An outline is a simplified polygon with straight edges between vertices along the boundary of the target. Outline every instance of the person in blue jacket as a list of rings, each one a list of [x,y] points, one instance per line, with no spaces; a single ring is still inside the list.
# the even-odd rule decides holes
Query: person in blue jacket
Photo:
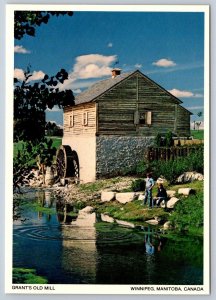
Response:
[[[152,177],[152,174],[151,173],[147,173],[146,183],[146,187],[144,197],[144,206],[148,201],[148,205],[150,209],[151,208],[153,207],[152,196],[152,189],[154,185],[154,181]]]

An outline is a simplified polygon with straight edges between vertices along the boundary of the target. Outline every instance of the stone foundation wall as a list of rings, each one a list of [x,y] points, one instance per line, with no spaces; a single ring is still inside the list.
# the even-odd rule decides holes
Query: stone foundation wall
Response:
[[[100,136],[96,138],[96,177],[99,178],[106,176],[113,176],[123,174],[127,170],[132,168],[138,164],[144,157],[144,152],[145,148],[151,146],[154,140],[154,137],[133,137],[111,136]]]

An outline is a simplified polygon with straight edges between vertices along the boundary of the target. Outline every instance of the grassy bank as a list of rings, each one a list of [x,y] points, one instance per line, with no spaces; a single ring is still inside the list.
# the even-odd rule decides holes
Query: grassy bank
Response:
[[[113,218],[135,223],[140,224],[150,219],[157,218],[162,223],[170,221],[177,232],[187,232],[194,235],[201,235],[203,232],[203,181],[195,181],[190,183],[174,185],[165,184],[166,189],[176,191],[175,197],[179,198],[180,200],[174,209],[166,210],[162,208],[154,208],[150,210],[145,206],[142,205],[142,201],[137,200],[124,204],[120,203],[117,201],[112,201],[103,203],[99,200],[101,199],[95,200],[93,196],[92,199],[86,200],[89,195],[99,195],[103,189],[112,190],[117,190],[120,192],[127,190],[128,192],[132,191],[133,179],[131,178],[124,181],[124,176],[106,180],[99,180],[94,183],[82,184],[78,188],[82,190],[82,194],[84,206],[89,205],[94,207],[98,213],[107,215]],[[178,189],[187,187],[195,190],[195,195],[190,195],[186,197],[178,194]],[[156,196],[158,187],[154,186],[153,191],[153,196]],[[79,204],[82,202],[79,198]]]
[[[191,137],[192,135],[194,139],[196,139],[203,140],[204,138],[204,130],[191,130]]]

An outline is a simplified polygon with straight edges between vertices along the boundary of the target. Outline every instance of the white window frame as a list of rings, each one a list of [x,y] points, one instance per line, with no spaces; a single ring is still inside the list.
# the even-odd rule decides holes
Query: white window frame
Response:
[[[152,111],[142,111],[144,112],[140,112],[137,114],[136,112],[134,119],[135,117],[135,119],[134,123],[141,126],[148,126],[152,125]],[[143,119],[142,117],[143,115]]]
[[[69,117],[69,125],[70,129],[72,127],[74,127],[74,114],[72,111],[72,113]]]
[[[88,113],[86,110],[84,113],[83,111],[83,115],[82,124],[84,126],[88,126]]]

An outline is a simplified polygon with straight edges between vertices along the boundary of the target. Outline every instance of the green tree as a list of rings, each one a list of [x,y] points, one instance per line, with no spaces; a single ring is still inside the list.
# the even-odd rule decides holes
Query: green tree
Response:
[[[13,172],[14,178],[14,189],[18,188],[29,179],[29,171],[32,166],[37,163],[43,174],[44,170],[42,166],[50,164],[53,158],[54,150],[51,142],[45,139],[45,111],[47,108],[52,109],[56,104],[61,108],[74,103],[74,98],[72,90],[59,91],[58,85],[68,78],[68,73],[62,68],[55,76],[50,76],[46,74],[42,80],[32,83],[31,78],[32,74],[29,66],[27,69],[24,73],[24,80],[20,81],[15,78],[14,81],[14,142],[21,142],[22,146],[14,156]],[[35,36],[35,29],[43,23],[46,24],[51,16],[56,16],[65,15],[72,16],[73,12],[60,12],[54,11],[50,12],[36,11],[15,11],[14,30],[14,38],[20,40],[25,35]]]
[[[19,40],[22,39],[24,35],[35,36],[35,31],[36,27],[40,26],[42,23],[47,24],[51,16],[56,16],[65,15],[72,16],[74,12],[68,11],[70,12],[62,11],[15,11],[14,18],[14,37]]]
[[[57,88],[58,83],[62,83],[68,78],[68,74],[63,68],[54,76],[49,77],[48,75],[45,75],[43,80],[33,83],[28,80],[31,78],[32,74],[29,67],[25,73],[24,72],[25,77],[24,81],[21,82],[15,79],[14,96],[14,141],[16,142],[21,140],[34,142],[36,143],[41,140],[44,136],[45,132],[45,111],[47,108],[52,109],[56,105],[62,108],[68,105],[74,105],[74,99],[73,92],[70,90],[60,91],[58,87]]]

